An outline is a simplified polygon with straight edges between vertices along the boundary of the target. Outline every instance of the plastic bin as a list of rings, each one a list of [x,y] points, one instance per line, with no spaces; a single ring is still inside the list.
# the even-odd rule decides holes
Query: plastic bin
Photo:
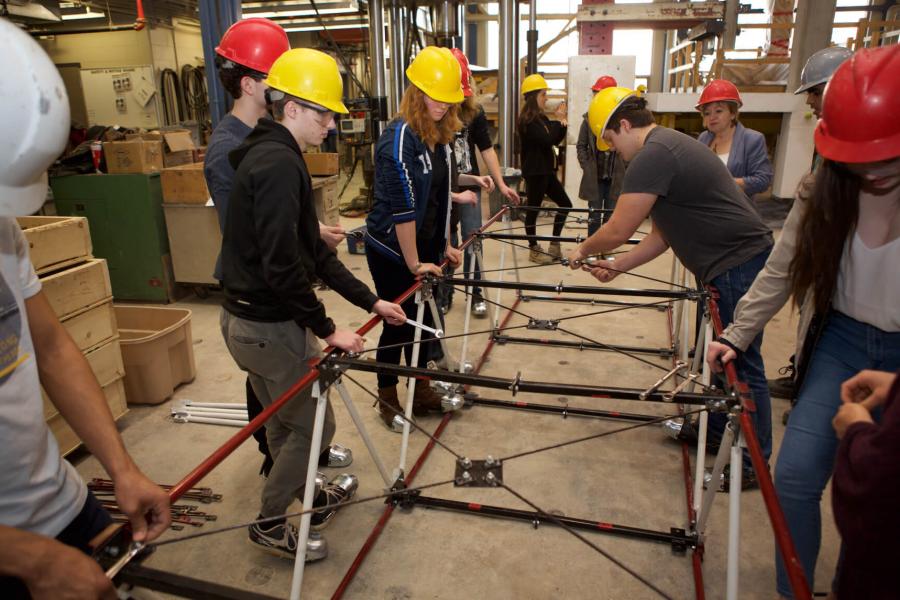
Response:
[[[115,310],[125,371],[125,387],[128,404],[159,404],[171,396],[178,385],[192,381],[196,373],[192,344],[191,323],[191,311],[187,309],[129,305],[115,305]]]

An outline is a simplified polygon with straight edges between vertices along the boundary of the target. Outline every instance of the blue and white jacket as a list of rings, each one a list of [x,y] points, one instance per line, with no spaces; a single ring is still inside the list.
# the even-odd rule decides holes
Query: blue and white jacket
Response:
[[[727,167],[733,178],[743,178],[745,186],[744,192],[749,197],[766,190],[770,185],[773,175],[772,165],[769,159],[764,135],[757,131],[746,128],[738,121],[733,137],[727,164]],[[708,147],[714,136],[710,131],[706,130],[699,135],[698,140]]]
[[[426,145],[402,118],[398,118],[389,123],[376,144],[375,159],[374,205],[366,220],[367,233],[366,240],[368,251],[376,251],[400,264],[404,263],[395,229],[397,224],[415,221],[417,234],[426,215],[432,177],[431,156]],[[450,225],[450,181],[452,177],[448,175],[446,189],[440,190],[438,198],[447,198],[438,208],[436,223],[443,224],[434,240],[417,240],[420,250],[426,249],[426,255],[420,255],[420,260],[427,262],[437,261],[446,244]],[[448,174],[452,174],[452,149],[445,144],[445,153]]]

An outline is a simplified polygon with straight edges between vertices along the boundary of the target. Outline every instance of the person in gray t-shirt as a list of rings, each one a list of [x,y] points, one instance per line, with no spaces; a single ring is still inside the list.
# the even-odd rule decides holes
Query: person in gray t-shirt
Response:
[[[651,232],[631,251],[618,256],[615,261],[600,261],[589,270],[599,281],[606,282],[659,256],[670,247],[678,258],[701,282],[714,286],[719,292],[719,309],[724,325],[730,323],[737,303],[764,264],[773,245],[772,233],[763,223],[722,162],[701,143],[687,135],[656,125],[644,99],[624,88],[608,88],[596,94],[589,111],[589,118],[601,150],[616,149],[628,164],[622,190],[615,211],[607,223],[569,254],[571,268],[578,269],[586,257],[615,249],[626,242],[649,215],[652,223]],[[750,387],[757,409],[753,416],[757,434],[767,459],[771,452],[771,406],[760,349],[762,338],[761,334],[737,364],[739,375]],[[712,414],[710,421],[712,443],[721,437],[725,421]],[[745,486],[755,482],[746,456]]]

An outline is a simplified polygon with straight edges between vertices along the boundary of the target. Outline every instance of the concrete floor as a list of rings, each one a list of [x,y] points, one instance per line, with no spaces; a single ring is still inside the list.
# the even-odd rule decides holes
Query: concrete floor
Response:
[[[410,599],[415,598],[655,598],[647,587],[561,529],[418,508],[406,513],[397,510],[347,592],[346,598]],[[504,478],[509,486],[544,509],[569,516],[659,530],[685,526],[686,513],[680,448],[654,425],[508,462]],[[123,437],[137,463],[156,481],[173,484],[237,430],[229,427],[174,423],[169,419],[170,404],[182,400],[244,402],[244,377],[226,350],[218,328],[220,295],[201,300],[193,296],[177,304],[191,309],[197,376],[193,383],[178,388],[172,400],[156,407],[136,406],[119,422]],[[279,597],[288,597],[293,562],[251,548],[244,529],[160,548],[146,563],[151,566]],[[623,423],[553,416],[476,407],[454,415],[441,440],[468,457],[500,456],[621,427]],[[662,371],[619,354],[510,345],[495,347],[482,373],[511,379],[520,370],[524,379],[646,388]],[[349,507],[325,530],[331,556],[307,567],[303,590],[304,598],[329,598],[384,508],[376,501]],[[675,598],[694,598],[690,556],[677,556],[666,546],[588,532],[591,541]],[[773,536],[759,492],[742,493],[740,597],[774,598]],[[224,502],[207,507],[220,516],[214,526],[242,523],[256,517],[262,480],[258,474],[260,457],[252,441],[239,449],[202,482],[224,496]],[[645,308],[569,320],[568,326],[600,342],[666,346],[666,313]],[[708,598],[724,598],[727,496],[720,494],[710,518],[703,569]],[[336,393],[331,395],[339,428],[334,440],[353,447],[356,459],[350,470],[360,477],[360,497],[380,494],[384,484]],[[792,353],[795,319],[784,309],[768,327],[763,348],[768,372],[773,376]],[[348,381],[347,386],[386,463],[397,465],[400,437],[381,426],[369,396]],[[521,394],[516,399],[663,415],[675,407],[643,403]],[[461,489],[445,486],[427,492],[433,496],[526,509],[524,504],[502,489]],[[826,590],[832,575],[839,543],[827,501],[816,590]],[[436,447],[415,481],[417,485],[451,479],[454,467],[454,456]],[[520,270],[522,280],[590,285],[593,278],[555,266]],[[357,327],[368,317],[329,290],[320,295],[338,326]],[[560,318],[598,310],[583,305],[533,302],[520,304],[520,311],[539,318]],[[342,246],[339,257],[364,281],[370,281],[364,257],[349,255]],[[668,279],[671,258],[667,254],[637,272]],[[448,336],[462,330],[462,294],[458,295],[447,326]],[[85,479],[103,474],[96,460],[88,456],[76,462]],[[777,398],[774,402],[776,452],[783,433],[781,416],[788,403]],[[497,268],[501,241],[485,243],[487,268]],[[654,283],[624,275],[613,284],[619,287],[658,287]],[[487,334],[469,338],[470,357],[479,355],[487,342]],[[410,455],[414,461],[426,440],[422,434],[412,434]],[[374,376],[357,372],[354,376],[374,391]],[[509,392],[482,390],[484,397],[509,399]],[[472,331],[489,329],[488,321],[472,320]],[[421,420],[427,428],[437,427],[439,416]],[[368,347],[375,347],[379,329],[369,335]],[[519,265],[527,265],[525,250],[518,250]],[[512,292],[505,291],[501,303],[512,304]],[[458,355],[460,338],[448,342]],[[514,317],[510,325],[524,324],[524,317]],[[344,226],[357,226],[357,220],[344,219]]]

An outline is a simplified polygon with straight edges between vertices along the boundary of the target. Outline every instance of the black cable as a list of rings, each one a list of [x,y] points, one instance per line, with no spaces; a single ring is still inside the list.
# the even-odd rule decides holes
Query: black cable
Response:
[[[181,71],[181,83],[183,94],[185,109],[185,120],[192,120],[202,123],[208,119],[209,105],[206,86],[206,82],[202,67],[196,68],[191,65],[183,65]]]
[[[339,60],[342,64],[346,72],[359,88],[365,98],[370,98],[371,96],[359,80],[351,68],[349,63],[346,58],[344,53],[327,28],[322,18],[315,0],[309,0],[315,12],[317,19],[324,33],[327,42],[331,48],[336,54]],[[383,65],[379,65],[378,68],[383,68]]]
[[[175,125],[183,119],[183,113],[181,91],[177,73],[171,69],[167,68],[160,71],[160,102],[162,106],[164,125]]]

